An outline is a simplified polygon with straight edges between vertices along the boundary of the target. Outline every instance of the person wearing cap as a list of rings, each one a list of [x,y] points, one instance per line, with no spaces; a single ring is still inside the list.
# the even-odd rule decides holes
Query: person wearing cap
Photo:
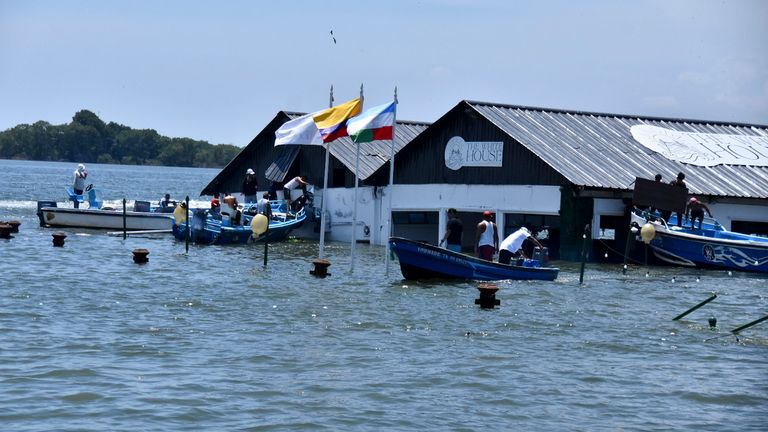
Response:
[[[691,229],[694,229],[695,220],[698,219],[699,223],[698,229],[701,230],[704,216],[704,209],[711,218],[712,214],[710,210],[707,205],[700,201],[695,197],[691,197],[688,202],[686,206],[686,218],[689,218],[691,225]]]
[[[77,195],[82,195],[84,191],[85,187],[85,180],[88,174],[84,165],[83,164],[79,164],[73,174],[73,179],[72,186],[73,192]],[[79,204],[78,200],[74,200],[74,208],[79,208]]]
[[[449,219],[447,223],[446,231],[442,239],[440,240],[439,245],[446,243],[446,249],[456,252],[461,252],[463,229],[463,225],[461,221],[457,216],[458,211],[454,208],[450,208],[447,212]]]
[[[249,167],[246,172],[246,175],[242,183],[241,192],[244,197],[244,202],[247,204],[252,203],[256,203],[257,199],[257,191],[258,185],[256,176],[254,171]]]
[[[492,221],[493,215],[490,211],[485,211],[483,214],[483,219],[477,226],[475,240],[475,250],[479,258],[488,261],[492,261],[493,255],[498,249],[498,234],[496,224]]]
[[[527,239],[531,241],[540,248],[544,248],[541,244],[531,233],[529,229],[525,227],[522,227],[506,237],[501,243],[499,247],[499,255],[498,262],[504,264],[510,264],[512,258],[519,258],[517,257],[527,258],[522,248],[523,243]]]

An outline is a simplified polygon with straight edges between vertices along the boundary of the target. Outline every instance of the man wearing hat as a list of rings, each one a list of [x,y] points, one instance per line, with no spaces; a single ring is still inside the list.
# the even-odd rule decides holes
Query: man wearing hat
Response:
[[[251,203],[257,203],[257,186],[258,188],[257,179],[255,173],[251,168],[247,168],[246,175],[242,183],[241,192],[244,197],[244,201],[246,204]]]
[[[493,261],[493,255],[498,248],[498,236],[496,224],[492,221],[493,215],[490,211],[485,211],[483,214],[483,220],[477,225],[475,243],[475,249],[479,258],[488,261]]]
[[[79,164],[73,174],[73,179],[72,186],[73,192],[77,195],[82,195],[84,191],[85,187],[85,180],[88,174],[84,165],[83,164]],[[79,202],[76,198],[74,201],[74,208],[79,208]]]
[[[529,229],[525,227],[522,227],[506,237],[501,243],[499,253],[499,263],[506,264],[510,264],[510,262],[513,257],[520,257],[527,258],[522,248],[522,245],[526,239],[530,240],[540,248],[544,248],[541,244],[531,233]]]

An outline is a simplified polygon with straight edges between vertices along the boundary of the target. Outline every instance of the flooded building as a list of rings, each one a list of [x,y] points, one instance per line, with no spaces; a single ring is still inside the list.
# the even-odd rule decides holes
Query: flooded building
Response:
[[[571,111],[468,101],[462,101],[432,124],[409,122],[396,125],[394,184],[389,186],[389,141],[367,143],[361,147],[358,171],[362,184],[358,191],[356,238],[383,246],[389,235],[390,214],[393,234],[437,244],[445,230],[448,208],[456,208],[464,226],[463,249],[473,249],[475,227],[485,210],[494,212],[500,238],[526,225],[550,250],[551,257],[578,261],[585,233],[591,238],[591,257],[600,260],[616,260],[622,253],[629,227],[628,212],[632,205],[633,184],[637,177],[652,179],[659,173],[667,183],[682,171],[690,194],[706,202],[725,228],[748,233],[768,234],[768,126]],[[281,112],[202,193],[214,191],[219,186],[234,187],[250,166],[268,182],[282,182],[294,175],[307,174],[314,185],[323,185],[324,148],[311,146],[272,146],[275,130],[284,122],[300,114]],[[356,146],[344,137],[332,143],[327,208],[331,240],[348,241],[352,238]]]

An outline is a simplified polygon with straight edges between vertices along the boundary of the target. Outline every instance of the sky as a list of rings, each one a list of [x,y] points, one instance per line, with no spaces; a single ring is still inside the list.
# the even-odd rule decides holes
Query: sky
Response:
[[[311,112],[328,108],[331,85],[337,105],[359,96],[361,84],[364,90],[364,108],[390,102],[397,87],[397,119],[434,122],[463,100],[584,111],[768,125],[768,0],[463,0],[317,1],[79,0],[0,0],[0,130],[41,120],[54,124],[68,124],[79,109],[94,111],[102,120],[140,129],[153,129],[169,137],[186,137],[215,144],[247,145],[281,110]]]

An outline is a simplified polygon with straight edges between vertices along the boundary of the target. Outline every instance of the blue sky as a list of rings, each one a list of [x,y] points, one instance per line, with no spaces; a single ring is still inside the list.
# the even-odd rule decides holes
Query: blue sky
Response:
[[[768,0],[534,0],[317,1],[75,1],[0,0],[0,130],[41,120],[56,124],[68,123],[76,111],[89,108],[103,119],[136,128],[153,128],[163,135],[245,146],[280,110],[313,111],[328,107],[330,85],[334,85],[336,103],[356,98],[363,83],[366,107],[386,103],[398,86],[398,119],[433,122],[463,99],[561,109],[768,124]]]

